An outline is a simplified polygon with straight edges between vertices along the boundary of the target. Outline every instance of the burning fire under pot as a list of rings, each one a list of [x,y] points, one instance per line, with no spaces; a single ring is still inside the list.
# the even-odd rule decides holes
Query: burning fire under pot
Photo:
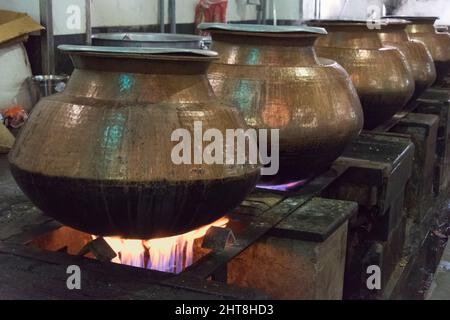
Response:
[[[226,227],[229,222],[228,218],[224,217],[213,223],[184,234],[171,237],[147,240],[131,239],[125,239],[118,237],[100,237],[87,234],[69,227],[62,227],[54,231],[41,236],[28,243],[29,246],[48,251],[61,251],[72,255],[83,256],[103,261],[110,261],[114,263],[124,265],[167,273],[179,274],[192,265],[208,252],[208,244],[201,245],[207,241],[209,234],[217,236],[217,229],[222,229],[227,236],[233,234]],[[227,237],[225,241],[233,240]]]
[[[111,262],[163,272],[179,274],[194,263],[194,246],[196,242],[202,240],[211,228],[225,228],[229,220],[225,217],[216,222],[207,226],[200,228],[182,235],[145,241],[143,240],[131,240],[107,237],[104,239],[117,255]]]

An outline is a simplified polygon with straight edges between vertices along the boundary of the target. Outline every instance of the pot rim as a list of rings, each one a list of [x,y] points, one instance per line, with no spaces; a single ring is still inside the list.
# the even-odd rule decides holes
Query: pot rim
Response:
[[[397,19],[402,19],[407,20],[414,24],[414,23],[427,22],[434,22],[440,18],[436,16],[416,16],[396,15],[389,15],[387,16],[382,17],[382,19],[388,18]]]
[[[347,27],[360,26],[367,27],[367,21],[365,20],[339,19],[341,20],[335,19],[313,19],[305,21],[305,23],[315,25],[322,25],[326,27],[338,26]],[[408,20],[399,18],[389,17],[383,17],[376,21],[380,23],[380,28],[395,26],[401,27],[403,26],[405,27],[412,24],[412,22]],[[375,31],[379,31],[379,29],[375,29]]]
[[[161,60],[174,60],[193,61],[212,60],[217,59],[219,53],[209,50],[194,49],[172,48],[128,47],[93,46],[81,45],[61,45],[57,48],[63,52],[69,54],[99,56],[114,58],[115,57],[119,58],[122,57],[138,59]]]
[[[298,26],[274,26],[268,25],[246,24],[237,24],[215,23],[202,23],[196,27],[200,30],[208,31],[212,32],[217,31],[226,31],[235,33],[240,34],[251,34],[255,36],[272,36],[275,34],[280,35],[287,34],[291,35],[296,34],[326,35],[328,33],[324,28],[307,26],[306,25]]]
[[[344,19],[310,19],[312,20],[307,20],[303,23],[307,23],[305,24],[310,25],[324,26],[325,30],[327,26],[340,26],[347,27],[362,26],[366,27],[368,22],[366,20]],[[382,19],[378,20],[376,21],[378,21],[383,25],[381,26],[385,26],[388,24]]]
[[[413,22],[409,20],[405,19],[396,18],[386,17],[382,17],[382,19],[381,20],[386,22],[389,27],[390,25],[397,26],[404,26],[411,25]]]
[[[205,37],[193,35],[182,34],[160,33],[134,32],[122,32],[124,33],[116,32],[111,33],[99,33],[92,35],[92,39],[93,39],[123,42],[165,42],[169,43],[176,42],[199,42],[205,40]]]
[[[70,76],[63,74],[58,75],[50,74],[46,75],[42,74],[43,75],[36,75],[32,77],[31,78],[32,81],[40,82],[51,81],[68,81],[70,77]]]

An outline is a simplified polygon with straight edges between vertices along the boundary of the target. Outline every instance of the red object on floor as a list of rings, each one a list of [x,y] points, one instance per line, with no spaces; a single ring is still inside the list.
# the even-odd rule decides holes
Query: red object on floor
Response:
[[[228,0],[200,0],[196,7],[195,23],[198,25],[204,22],[219,22],[224,23],[227,21],[226,16],[227,12]],[[208,32],[197,30],[198,33],[202,35],[208,35]]]
[[[9,128],[17,129],[23,126],[28,118],[28,115],[24,108],[18,105],[17,106],[11,107],[1,112],[2,115],[5,120],[5,125]]]

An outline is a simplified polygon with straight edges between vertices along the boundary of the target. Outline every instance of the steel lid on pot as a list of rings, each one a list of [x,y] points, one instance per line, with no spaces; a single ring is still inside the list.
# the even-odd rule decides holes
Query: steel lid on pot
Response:
[[[312,27],[304,25],[298,26],[274,26],[268,25],[246,24],[236,24],[214,23],[201,23],[198,27],[198,29],[208,31],[221,31],[241,33],[254,33],[255,36],[259,34],[262,36],[265,34],[281,34],[304,33],[308,33],[320,35],[326,35],[327,33],[325,29],[317,27]]]
[[[108,47],[96,46],[74,45],[61,45],[57,48],[64,53],[70,56],[75,67],[79,69],[88,69],[100,71],[130,72],[139,73],[165,73],[178,74],[182,73],[189,74],[198,74],[205,73],[210,63],[219,57],[215,51],[196,49],[174,48],[123,47]]]
[[[148,47],[171,48],[203,49],[205,48],[205,43],[208,40],[204,37],[193,35],[176,34],[156,33],[100,33],[92,36],[92,41],[93,45],[98,46],[129,47]]]
[[[76,45],[61,45],[57,47],[62,52],[74,54],[99,55],[137,56],[142,56],[149,57],[153,56],[174,55],[187,58],[191,57],[206,58],[216,58],[219,53],[209,50],[179,48],[151,47],[131,47],[109,46],[98,46]]]

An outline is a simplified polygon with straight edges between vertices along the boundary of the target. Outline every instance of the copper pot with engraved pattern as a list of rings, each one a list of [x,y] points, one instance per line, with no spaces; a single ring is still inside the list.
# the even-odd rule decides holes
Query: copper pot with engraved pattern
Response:
[[[364,110],[365,128],[371,130],[389,120],[398,112],[402,110],[412,97],[415,90],[415,83],[411,69],[405,56],[395,48],[386,48],[379,37],[377,29],[369,29],[366,21],[332,20],[316,20],[307,22],[308,25],[319,26],[327,29],[328,35],[320,37],[315,44],[316,51],[319,56],[335,60],[347,70],[358,92]]]
[[[383,45],[396,48],[402,53],[404,54],[411,68],[415,82],[415,92],[412,99],[419,98],[422,94],[425,91],[435,83],[437,76],[435,65],[431,53],[422,41],[411,39],[405,29],[412,23],[408,21],[400,19],[383,19],[386,24],[382,24],[379,30],[379,36],[383,44]]]
[[[325,171],[344,150],[359,134],[363,125],[363,116],[360,101],[347,73],[340,65],[327,59],[318,59],[313,47],[315,39],[326,31],[320,28],[249,25],[203,24],[199,28],[211,32],[213,41],[212,48],[220,54],[220,58],[210,66],[208,76],[214,90],[219,97],[240,110],[249,126],[260,129],[280,129],[280,171],[275,180],[280,182],[300,180]]]
[[[436,17],[403,16],[389,16],[389,18],[399,18],[407,20],[413,23],[408,26],[406,30],[410,37],[411,38],[422,42],[427,46],[430,51],[436,66],[437,74],[437,83],[441,82],[446,77],[450,75],[450,33],[444,30],[438,31],[433,24],[440,18]]]
[[[172,153],[177,143],[172,141],[173,132],[182,129],[194,136],[194,122],[201,123],[204,131],[211,129],[224,133],[229,129],[245,129],[247,126],[237,111],[219,102],[215,96],[206,76],[208,65],[218,56],[215,52],[200,50],[63,46],[62,50],[70,54],[75,66],[75,70],[64,92],[42,99],[34,110],[9,156],[12,172],[20,187],[43,212],[64,224],[90,234],[101,236],[118,236],[129,239],[152,239],[182,234],[211,223],[222,217],[239,205],[255,186],[260,173],[259,165],[244,164],[240,165],[174,163]]]

